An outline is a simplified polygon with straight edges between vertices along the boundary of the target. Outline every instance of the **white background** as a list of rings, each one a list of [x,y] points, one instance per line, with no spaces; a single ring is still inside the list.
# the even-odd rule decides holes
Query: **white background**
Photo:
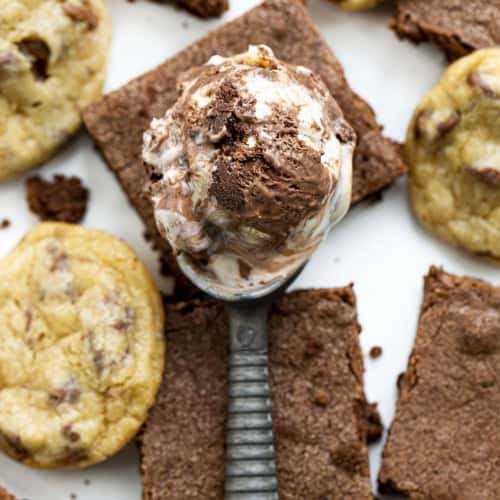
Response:
[[[378,402],[385,424],[390,424],[394,412],[397,375],[404,370],[413,341],[422,293],[422,278],[431,264],[441,265],[451,272],[478,276],[500,284],[500,269],[440,243],[421,229],[412,216],[407,197],[405,178],[385,193],[381,203],[359,205],[351,212],[312,259],[294,287],[333,287],[355,282],[363,333],[361,337],[366,369],[365,382],[368,399]],[[406,125],[417,102],[441,75],[446,63],[439,50],[427,46],[415,47],[408,43],[399,41],[387,27],[391,12],[389,6],[362,13],[344,13],[325,0],[311,0],[310,10],[325,37],[343,64],[351,84],[374,108],[388,135],[398,140],[404,139]],[[172,7],[140,0],[132,4],[122,0],[106,0],[112,15],[114,34],[106,91],[112,90],[161,62],[212,29],[257,4],[258,0],[232,0],[231,10],[220,20],[202,21]],[[132,443],[127,449],[106,463],[83,471],[73,472],[31,471],[0,455],[0,485],[6,486],[22,500],[65,500],[75,493],[80,500],[140,500],[141,489],[136,448]],[[40,171],[45,177],[57,172],[79,175],[91,190],[91,199],[84,225],[106,230],[128,241],[145,261],[161,288],[169,285],[158,275],[156,257],[142,239],[142,225],[115,181],[94,149],[88,137],[83,131],[53,160]],[[6,254],[37,220],[27,209],[24,194],[24,178],[0,185],[0,220],[5,217],[11,219],[12,227],[0,232],[0,256]],[[370,451],[372,478],[374,482],[380,465],[381,444]],[[374,345],[383,346],[383,356],[376,361],[368,358],[368,350]]]

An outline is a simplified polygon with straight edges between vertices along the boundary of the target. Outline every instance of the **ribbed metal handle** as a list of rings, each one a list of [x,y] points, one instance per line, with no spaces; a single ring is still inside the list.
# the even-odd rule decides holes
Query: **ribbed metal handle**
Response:
[[[271,393],[268,362],[267,317],[267,306],[247,306],[235,304],[226,306],[230,318],[231,346],[229,380],[229,403],[226,442],[226,465],[225,500],[279,500],[275,456],[274,439],[272,426]]]

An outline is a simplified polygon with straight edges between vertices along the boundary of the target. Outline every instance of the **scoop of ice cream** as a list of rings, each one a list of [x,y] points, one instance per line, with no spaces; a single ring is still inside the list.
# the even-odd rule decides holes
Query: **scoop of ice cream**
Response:
[[[288,65],[275,58],[271,50],[264,46],[251,46],[247,52],[230,58],[215,56],[205,65],[183,74],[179,81],[179,100],[162,118],[154,119],[144,135],[143,157],[150,171],[150,194],[159,231],[168,240],[186,273],[207,291],[229,294],[268,288],[300,267],[330,229],[346,212],[350,203],[352,160],[356,134],[344,120],[340,109],[320,79],[307,68]]]

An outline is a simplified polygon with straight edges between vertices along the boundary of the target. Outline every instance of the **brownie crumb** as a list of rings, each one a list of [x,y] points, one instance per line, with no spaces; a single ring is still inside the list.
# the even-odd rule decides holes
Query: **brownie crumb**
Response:
[[[383,201],[383,193],[381,192],[376,192],[366,196],[365,201],[370,205],[378,204],[379,203]]]
[[[91,480],[90,479],[86,479],[85,478],[84,483],[85,486],[89,486],[91,484]]]
[[[402,385],[404,380],[405,374],[406,373],[402,372],[398,375],[396,386],[397,385],[398,392],[399,391],[401,391]]]
[[[11,224],[10,220],[6,219],[4,219],[0,221],[0,229],[7,229]]]
[[[371,403],[366,405],[366,425],[365,429],[367,442],[372,443],[378,441],[381,437],[384,430],[384,426],[380,415],[377,408],[377,403]]]
[[[47,181],[38,176],[34,176],[27,179],[26,184],[26,196],[30,210],[37,215],[42,221],[53,221],[73,223],[79,223],[83,218],[86,211],[89,194],[88,190],[82,183],[78,177],[66,177],[63,175],[55,175],[53,181]]]
[[[383,353],[383,351],[382,347],[378,346],[373,346],[370,350],[369,355],[372,359],[376,359],[380,358]]]

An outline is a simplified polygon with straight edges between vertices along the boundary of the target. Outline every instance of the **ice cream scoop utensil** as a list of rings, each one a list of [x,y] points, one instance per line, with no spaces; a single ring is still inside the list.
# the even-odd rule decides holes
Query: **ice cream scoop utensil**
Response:
[[[279,500],[272,418],[272,402],[269,371],[267,321],[269,309],[274,301],[280,297],[300,272],[301,268],[294,276],[286,280],[274,292],[259,298],[226,301],[225,306],[229,319],[230,331],[229,400],[226,440],[226,455],[225,500]]]

